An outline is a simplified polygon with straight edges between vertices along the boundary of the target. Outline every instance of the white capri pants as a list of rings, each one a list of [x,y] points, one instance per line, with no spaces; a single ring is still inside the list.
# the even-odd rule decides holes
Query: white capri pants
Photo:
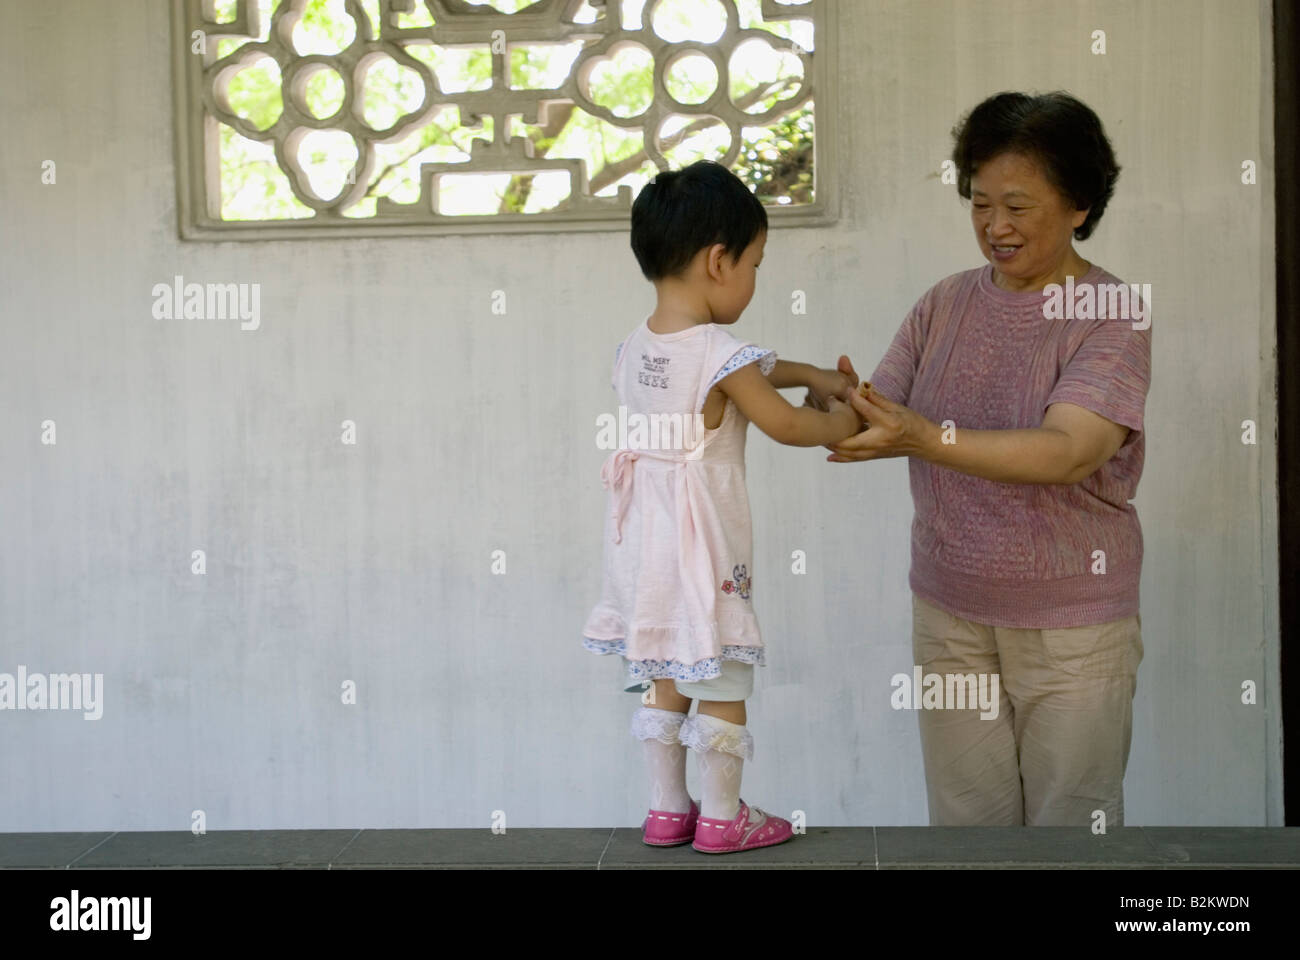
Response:
[[[675,688],[680,695],[691,699],[709,701],[745,701],[752,695],[754,683],[754,664],[732,660],[723,660],[721,667],[721,674],[717,677],[705,680],[690,682],[678,680],[674,681]],[[642,693],[651,685],[649,681],[629,682],[626,677],[626,660],[620,658],[623,675],[621,687],[625,692]]]

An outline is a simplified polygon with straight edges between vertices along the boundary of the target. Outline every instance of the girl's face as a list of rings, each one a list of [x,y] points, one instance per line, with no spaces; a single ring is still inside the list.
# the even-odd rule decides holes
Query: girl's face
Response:
[[[714,322],[722,324],[734,323],[751,301],[756,285],[756,271],[764,256],[766,231],[762,231],[733,264],[729,254],[723,252],[720,258],[719,269],[724,278],[713,306]]]
[[[971,177],[971,216],[976,238],[985,257],[993,264],[995,284],[1009,290],[1040,290],[1048,283],[1056,281],[1059,268],[1075,257],[1071,243],[1072,231],[1086,220],[1087,210],[1078,210],[1046,179],[1037,161],[1018,153],[1004,153],[987,160]]]

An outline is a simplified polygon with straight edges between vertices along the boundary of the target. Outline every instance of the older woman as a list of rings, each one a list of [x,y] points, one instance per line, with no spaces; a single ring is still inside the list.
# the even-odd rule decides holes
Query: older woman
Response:
[[[1150,372],[1150,334],[1141,304],[1130,303],[1126,316],[1093,319],[1123,303],[1102,285],[1121,281],[1076,253],[1072,242],[1092,235],[1120,172],[1097,115],[1069,95],[1005,93],[984,100],[954,131],[959,194],[970,201],[975,238],[988,265],[946,277],[925,293],[912,309],[855,405],[869,428],[832,449],[835,463],[908,456],[914,508],[910,578],[915,662],[927,673],[998,675],[1000,704],[994,719],[969,709],[918,709],[931,824],[1122,826],[1122,783],[1130,747],[1132,704],[1141,657],[1139,586],[1143,541],[1133,499],[1145,459],[1143,417]],[[1080,310],[1056,310],[1071,284]],[[842,356],[839,369],[856,384],[853,366]]]

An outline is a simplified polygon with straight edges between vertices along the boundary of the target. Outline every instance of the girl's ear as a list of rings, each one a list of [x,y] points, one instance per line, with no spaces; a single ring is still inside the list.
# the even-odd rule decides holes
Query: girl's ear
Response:
[[[719,282],[722,278],[721,269],[720,252],[721,248],[721,244],[714,244],[705,248],[704,252],[706,273],[712,279]]]

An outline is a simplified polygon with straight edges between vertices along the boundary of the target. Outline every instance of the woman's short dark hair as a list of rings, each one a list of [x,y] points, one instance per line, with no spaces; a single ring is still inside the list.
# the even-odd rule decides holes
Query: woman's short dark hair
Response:
[[[971,199],[971,177],[986,160],[1010,151],[1030,156],[1041,164],[1047,178],[1078,210],[1089,209],[1087,217],[1073,234],[1078,241],[1089,238],[1113,194],[1120,169],[1098,116],[1085,104],[1061,90],[1037,96],[1007,91],[988,98],[973,109],[952,131],[955,143],[952,158],[957,170],[959,195],[965,199]]]
[[[700,160],[680,170],[661,172],[641,190],[631,209],[631,246],[644,276],[652,281],[680,274],[699,250],[716,243],[722,243],[734,263],[759,234],[767,229],[767,214],[762,204],[748,187],[726,167],[713,161]]]

